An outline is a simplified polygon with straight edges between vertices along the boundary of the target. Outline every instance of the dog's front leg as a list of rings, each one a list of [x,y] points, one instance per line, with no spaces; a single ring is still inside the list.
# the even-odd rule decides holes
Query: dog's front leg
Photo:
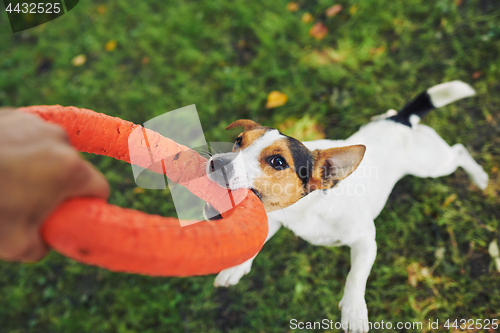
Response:
[[[214,282],[214,286],[218,287],[222,286],[227,287],[231,285],[236,285],[242,277],[246,274],[250,272],[253,261],[257,254],[255,256],[242,263],[238,265],[224,270],[219,273],[216,278]],[[266,242],[281,228],[281,223],[273,219],[268,216],[268,223],[269,227],[268,231],[268,235],[265,242]]]
[[[350,244],[351,252],[351,269],[347,277],[344,293],[343,297],[339,304],[342,314],[341,319],[344,330],[349,327],[348,332],[359,333],[368,331],[368,315],[366,303],[364,298],[367,280],[372,266],[375,260],[377,247],[374,233],[360,238],[355,243]]]

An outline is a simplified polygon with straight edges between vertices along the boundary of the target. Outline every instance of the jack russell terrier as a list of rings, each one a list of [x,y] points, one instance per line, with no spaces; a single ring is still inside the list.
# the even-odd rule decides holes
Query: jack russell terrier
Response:
[[[244,131],[236,139],[232,152],[213,155],[207,164],[209,178],[230,189],[251,188],[261,200],[268,214],[269,231],[266,242],[283,226],[289,228],[298,236],[315,245],[330,246],[348,245],[351,250],[351,268],[346,280],[344,294],[340,302],[342,328],[351,332],[368,332],[368,313],[364,296],[367,279],[376,256],[375,226],[374,221],[383,208],[396,182],[406,175],[434,178],[449,175],[461,166],[480,189],[486,189],[489,177],[461,143],[450,146],[430,127],[419,124],[419,120],[432,109],[441,107],[459,99],[475,95],[475,91],[468,85],[460,81],[452,81],[435,86],[422,93],[398,112],[390,110],[385,114],[375,118],[346,140],[322,140],[301,142],[272,128],[262,126],[250,120],[236,120],[225,129],[243,127]],[[243,263],[220,272],[215,280],[215,286],[236,285],[242,277],[250,271],[255,256]],[[206,206],[206,216],[214,216],[213,208]]]

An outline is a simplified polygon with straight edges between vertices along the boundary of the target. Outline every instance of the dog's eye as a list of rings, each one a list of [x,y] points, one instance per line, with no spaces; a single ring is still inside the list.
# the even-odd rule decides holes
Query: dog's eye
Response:
[[[242,136],[238,137],[237,137],[235,141],[235,148],[241,147],[240,146],[242,142]]]
[[[281,156],[273,156],[269,161],[270,165],[275,169],[278,170],[282,170],[288,167],[288,166],[285,159]]]

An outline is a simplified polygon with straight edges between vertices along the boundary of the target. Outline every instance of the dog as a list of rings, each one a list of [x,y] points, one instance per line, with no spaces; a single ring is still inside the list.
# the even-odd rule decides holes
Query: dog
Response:
[[[207,173],[209,178],[230,189],[249,188],[260,198],[268,214],[269,231],[266,242],[284,225],[298,236],[315,245],[330,246],[349,245],[351,256],[351,268],[346,280],[343,296],[339,304],[342,326],[347,332],[368,332],[368,312],[364,297],[367,279],[376,256],[375,228],[374,221],[383,208],[395,184],[405,175],[436,178],[451,174],[459,167],[463,168],[480,189],[486,189],[489,177],[461,143],[450,146],[431,128],[419,123],[420,119],[431,110],[475,94],[474,90],[464,82],[452,81],[435,86],[420,94],[398,112],[391,110],[361,127],[359,131],[345,140],[322,140],[302,142],[250,120],[238,120],[229,125],[227,129],[243,127],[244,131],[238,136],[231,152],[212,155],[207,164]],[[241,264],[221,271],[215,279],[215,286],[237,285],[242,276],[250,272],[254,257]]]

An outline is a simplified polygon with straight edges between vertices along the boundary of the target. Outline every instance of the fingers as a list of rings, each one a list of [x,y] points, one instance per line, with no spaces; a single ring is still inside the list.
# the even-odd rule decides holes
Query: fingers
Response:
[[[8,260],[33,261],[41,259],[47,252],[39,231],[41,224],[63,201],[73,197],[97,197],[106,200],[109,195],[109,186],[103,175],[89,163],[70,145],[65,131],[58,126],[44,122],[36,116],[15,112],[10,109],[0,109],[0,170],[2,177],[0,184],[0,257]]]
[[[15,111],[15,108],[9,107],[0,107],[0,112],[7,111]]]
[[[68,145],[61,146],[52,149],[50,156],[51,164],[45,168],[50,171],[43,176],[49,180],[44,186],[47,196],[39,202],[38,208],[35,215],[31,217],[32,223],[37,224],[41,224],[61,203],[70,198],[81,197],[95,197],[107,200],[109,196],[109,186],[107,181],[103,175],[93,166],[82,158],[80,154]]]
[[[49,250],[42,240],[40,236],[38,227],[31,225],[27,225],[20,223],[12,228],[0,228],[2,233],[9,236],[7,237],[0,237],[0,259],[10,261],[33,262],[39,261],[47,254]]]
[[[98,197],[107,200],[110,192],[109,185],[104,176],[89,162],[82,159],[75,171],[75,178],[76,182],[68,185],[71,185],[66,194],[66,197]]]

